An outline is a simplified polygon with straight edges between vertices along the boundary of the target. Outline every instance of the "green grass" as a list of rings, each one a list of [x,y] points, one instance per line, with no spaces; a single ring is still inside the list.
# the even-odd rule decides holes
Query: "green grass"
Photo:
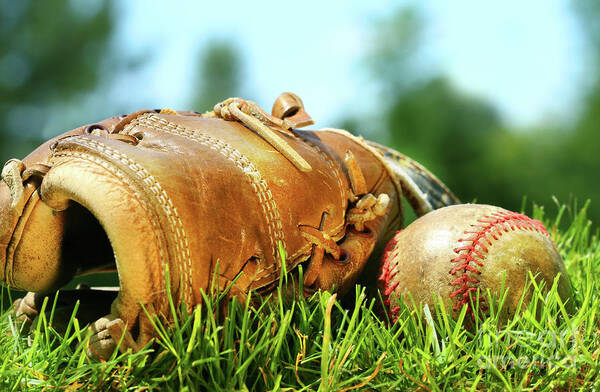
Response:
[[[136,354],[114,354],[110,360],[103,362],[90,361],[84,353],[89,331],[72,318],[65,337],[59,336],[49,325],[54,316],[50,310],[37,326],[37,331],[29,340],[21,333],[10,311],[4,309],[0,317],[0,391],[19,390],[35,391],[76,390],[255,391],[318,391],[375,390],[386,391],[411,390],[438,391],[529,390],[533,391],[600,390],[600,300],[598,280],[600,276],[600,241],[586,217],[586,207],[568,217],[570,211],[563,206],[552,221],[545,216],[542,208],[534,207],[533,216],[544,221],[565,260],[575,291],[577,310],[572,314],[567,313],[553,287],[547,295],[541,288],[534,288],[535,300],[507,325],[497,325],[495,314],[502,301],[495,300],[493,313],[472,330],[455,321],[443,310],[412,312],[407,306],[402,309],[397,323],[390,325],[377,309],[380,299],[366,297],[362,288],[355,289],[354,302],[344,308],[330,293],[318,293],[310,299],[285,297],[282,281],[275,301],[264,301],[257,306],[234,301],[225,310],[217,305],[217,299],[209,297],[188,316],[178,317],[174,325],[167,328],[156,326],[159,337],[154,345]]]

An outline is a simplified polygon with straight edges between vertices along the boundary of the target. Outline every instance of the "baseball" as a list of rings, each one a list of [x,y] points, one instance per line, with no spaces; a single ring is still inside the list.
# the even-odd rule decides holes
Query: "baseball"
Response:
[[[407,304],[428,305],[432,312],[435,308],[434,304],[438,295],[442,298],[447,311],[456,319],[464,306],[474,319],[474,307],[478,307],[480,318],[488,309],[487,288],[492,293],[498,293],[502,286],[509,288],[500,319],[505,320],[515,314],[529,275],[530,270],[538,282],[545,282],[545,289],[551,288],[556,276],[560,273],[558,292],[564,302],[572,296],[572,289],[563,262],[551,238],[542,223],[527,216],[490,205],[464,204],[438,209],[423,216],[395,235],[386,248],[383,256],[380,280],[385,302],[392,318],[396,319],[400,310],[399,301],[404,300]],[[525,302],[529,301],[530,293],[525,296]]]

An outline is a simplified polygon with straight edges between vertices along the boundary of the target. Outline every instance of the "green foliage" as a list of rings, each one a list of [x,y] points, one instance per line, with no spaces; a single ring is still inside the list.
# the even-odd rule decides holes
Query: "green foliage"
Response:
[[[12,157],[22,157],[40,144],[43,130],[52,111],[62,110],[62,104],[72,103],[83,94],[95,88],[101,79],[101,64],[107,58],[109,39],[114,23],[112,7],[110,1],[98,1],[87,4],[66,0],[48,1],[18,1],[0,0],[0,110],[7,115],[0,116],[0,157],[2,161]]]
[[[2,105],[30,103],[40,105],[46,105],[71,99],[83,89],[92,89],[99,79],[99,70],[96,66],[106,52],[107,38],[112,28],[112,16],[110,3],[106,1],[99,2],[95,5],[82,6],[68,0],[61,0],[49,2],[22,1],[16,2],[2,0],[0,4],[0,55],[2,66],[0,86],[0,94]]]
[[[423,16],[413,7],[398,7],[387,17],[378,21],[374,27],[372,43],[365,56],[365,64],[367,69],[376,80],[385,81],[382,85],[383,93],[393,95],[409,87],[419,80],[420,71],[417,64],[418,48],[422,43],[421,37],[424,23]]]
[[[588,47],[586,80],[592,81],[581,93],[581,110],[573,116],[573,122],[555,123],[543,123],[537,126],[524,129],[509,126],[491,104],[484,99],[467,95],[453,86],[443,74],[431,74],[425,65],[417,66],[420,53],[418,48],[425,25],[419,14],[409,8],[400,8],[392,17],[384,18],[376,26],[371,51],[366,54],[366,64],[382,93],[375,119],[342,119],[344,124],[361,123],[355,130],[379,128],[377,135],[393,147],[422,163],[435,173],[465,202],[476,200],[483,203],[494,204],[513,210],[518,209],[523,193],[532,201],[547,204],[555,197],[562,201],[591,199],[590,213],[597,222],[600,215],[600,154],[600,73],[597,66],[600,62],[599,34],[600,6],[593,0],[574,1],[574,7]]]
[[[200,67],[199,68],[197,86],[197,95],[193,100],[193,107],[197,110],[202,112],[211,110],[215,104],[224,100],[227,98],[241,95],[239,91],[242,77],[241,73],[242,65],[242,61],[239,48],[235,47],[231,42],[224,40],[215,40],[209,44],[208,48],[203,48],[199,58]]]
[[[480,166],[474,163],[483,161],[487,153],[481,143],[497,131],[500,121],[493,108],[484,102],[460,93],[445,79],[440,77],[428,81],[408,90],[388,101],[389,106],[384,116],[389,137],[389,144],[400,151],[420,161],[438,175],[447,180],[447,185],[452,189],[460,190],[460,194],[465,200],[482,199],[481,187],[478,183],[479,177],[486,177]]]
[[[593,67],[597,66],[600,62],[600,4],[594,0],[571,0],[572,6],[579,21],[580,28],[589,50],[586,55],[591,57],[590,60],[596,62],[591,65]],[[596,81],[600,81],[599,79],[600,75],[598,75],[596,70]]]
[[[533,301],[516,317],[503,324],[497,322],[503,296],[487,294],[491,312],[475,329],[464,326],[464,311],[454,320],[440,302],[435,312],[424,309],[416,310],[404,305],[395,324],[390,325],[378,310],[379,300],[366,297],[360,287],[356,289],[354,300],[346,309],[329,292],[317,293],[311,298],[288,298],[283,282],[272,300],[259,301],[252,307],[250,297],[242,304],[235,300],[224,307],[213,296],[205,295],[203,303],[189,314],[175,313],[177,322],[168,327],[157,324],[158,338],[155,344],[136,354],[115,354],[106,362],[92,362],[84,355],[89,332],[72,317],[65,338],[52,329],[53,312],[44,312],[29,343],[7,309],[0,316],[0,389],[36,391],[55,389],[76,390],[145,390],[186,391],[205,390],[216,391],[279,390],[316,391],[373,390],[377,391],[422,390],[436,391],[447,390],[592,390],[600,388],[600,292],[596,278],[600,272],[600,242],[597,232],[592,233],[586,207],[576,211],[564,230],[559,229],[568,215],[568,209],[562,206],[554,219],[547,218],[543,208],[535,207],[533,217],[544,221],[565,260],[575,291],[576,311],[568,314],[556,291],[556,283],[548,292],[540,287],[533,287]]]

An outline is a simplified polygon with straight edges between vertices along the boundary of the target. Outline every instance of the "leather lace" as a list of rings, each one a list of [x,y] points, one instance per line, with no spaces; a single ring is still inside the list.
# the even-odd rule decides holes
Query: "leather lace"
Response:
[[[349,196],[350,202],[355,204],[348,211],[346,218],[346,225],[352,225],[359,232],[364,232],[366,229],[365,224],[385,214],[389,208],[390,204],[390,199],[388,195],[383,193],[376,197],[371,193],[368,193],[365,179],[363,174],[352,153],[347,151],[345,161],[353,192]],[[304,276],[304,287],[311,287],[316,281],[320,273],[325,253],[330,254],[334,261],[344,262],[343,257],[344,251],[327,233],[323,232],[324,227],[324,223],[327,213],[323,213],[319,228],[303,225],[299,226],[300,233],[307,241],[313,245],[312,252],[309,265]]]
[[[278,151],[283,155],[298,169],[304,172],[308,172],[312,170],[310,164],[295,151],[271,126],[277,126],[284,129],[285,124],[284,120],[273,117],[264,112],[256,103],[238,98],[230,98],[214,106],[214,116],[228,120],[238,120],[256,132]]]

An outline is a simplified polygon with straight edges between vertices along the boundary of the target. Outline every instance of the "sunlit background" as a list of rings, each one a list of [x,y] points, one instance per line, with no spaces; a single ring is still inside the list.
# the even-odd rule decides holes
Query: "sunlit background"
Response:
[[[42,1],[0,1],[0,159],[24,156],[42,141],[79,125],[143,108],[168,107],[203,111],[229,96],[245,96],[269,110],[278,93],[288,90],[299,94],[319,127],[341,127],[397,149],[429,167],[464,200],[496,204],[512,209],[520,210],[524,195],[555,213],[554,197],[570,205],[591,199],[591,217],[600,223],[600,3],[593,0],[572,1],[554,0],[485,2],[471,1],[368,1],[243,2],[62,0]]]

